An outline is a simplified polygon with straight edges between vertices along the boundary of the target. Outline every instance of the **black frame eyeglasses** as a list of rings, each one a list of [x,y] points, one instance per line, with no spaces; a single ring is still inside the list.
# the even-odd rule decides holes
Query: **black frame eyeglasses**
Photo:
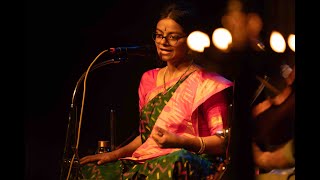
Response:
[[[172,46],[176,45],[179,40],[180,39],[186,37],[186,35],[173,34],[169,34],[166,36],[162,35],[164,34],[156,33],[152,33],[152,39],[156,42],[154,43],[160,44],[163,38],[164,39],[168,42],[168,44]]]

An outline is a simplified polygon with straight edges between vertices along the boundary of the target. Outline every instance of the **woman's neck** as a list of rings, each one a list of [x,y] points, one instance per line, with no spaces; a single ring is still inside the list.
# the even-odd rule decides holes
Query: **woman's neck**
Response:
[[[175,77],[179,77],[179,79],[175,82],[178,83],[181,79],[190,69],[193,64],[193,61],[190,61],[186,68],[184,65],[185,64],[181,64],[177,67],[174,67],[175,71],[172,73],[174,74],[170,76],[172,77],[166,77],[167,71],[168,73],[168,68],[171,66],[166,66],[164,71],[163,80],[163,85],[164,91],[162,92],[166,93],[170,88],[168,90],[167,87],[166,83],[167,81],[165,80],[171,80],[177,78]],[[172,88],[173,86],[170,87]],[[177,71],[177,75],[176,73]]]
[[[175,78],[180,75],[185,72],[188,67],[192,65],[193,61],[191,59],[190,61],[186,61],[177,63],[173,63],[167,62],[166,73],[168,77],[171,77],[168,79],[172,79]]]

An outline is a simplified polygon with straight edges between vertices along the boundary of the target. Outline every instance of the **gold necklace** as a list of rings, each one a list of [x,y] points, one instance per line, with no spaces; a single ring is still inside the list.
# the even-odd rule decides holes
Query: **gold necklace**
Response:
[[[165,78],[167,72],[168,66],[166,66],[166,67],[163,78],[163,82],[164,92],[162,93],[165,93],[170,90],[173,86],[169,87],[171,88],[166,89],[166,85]],[[190,65],[188,67],[185,72],[181,75],[176,83],[178,83],[181,79],[188,71],[193,63],[193,61],[191,61]]]

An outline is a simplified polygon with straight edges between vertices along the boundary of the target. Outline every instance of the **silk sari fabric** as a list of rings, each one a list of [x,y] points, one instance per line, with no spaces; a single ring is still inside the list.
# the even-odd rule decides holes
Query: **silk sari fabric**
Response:
[[[224,159],[203,154],[201,155],[179,148],[160,148],[150,135],[154,133],[153,128],[157,126],[181,136],[193,137],[198,136],[204,137],[212,135],[227,126],[227,102],[221,91],[233,85],[232,82],[215,73],[209,73],[201,69],[183,76],[180,81],[174,79],[166,83],[169,90],[168,92],[164,91],[163,85],[157,86],[156,83],[157,76],[160,69],[156,68],[148,71],[144,73],[141,79],[138,91],[139,95],[140,129],[141,139],[143,143],[139,148],[135,150],[131,157],[120,158],[117,162],[108,163],[100,166],[90,163],[81,168],[82,175],[84,179],[182,179],[213,179],[219,165]]]

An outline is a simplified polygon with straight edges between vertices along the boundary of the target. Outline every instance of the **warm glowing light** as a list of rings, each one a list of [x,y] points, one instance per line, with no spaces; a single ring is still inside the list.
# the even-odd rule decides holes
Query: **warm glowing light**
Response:
[[[294,34],[290,34],[288,37],[288,45],[290,49],[294,52],[295,52],[295,35]]]
[[[286,43],[284,38],[279,32],[275,31],[274,30],[271,34],[270,41],[270,45],[271,47],[275,52],[282,53],[285,51],[286,47]]]
[[[213,32],[212,37],[212,41],[213,43],[218,49],[223,50],[227,50],[229,46],[232,42],[232,36],[230,32],[227,29],[223,28],[218,28]]]
[[[260,31],[262,30],[263,24],[261,17],[260,18],[259,14],[255,13],[248,13],[247,16],[247,34],[249,37],[250,38],[258,38]]]
[[[210,46],[210,39],[208,35],[207,34],[200,31],[195,31],[191,33],[190,34],[187,39],[187,43],[190,49],[191,49],[198,52],[203,52],[205,48]]]

